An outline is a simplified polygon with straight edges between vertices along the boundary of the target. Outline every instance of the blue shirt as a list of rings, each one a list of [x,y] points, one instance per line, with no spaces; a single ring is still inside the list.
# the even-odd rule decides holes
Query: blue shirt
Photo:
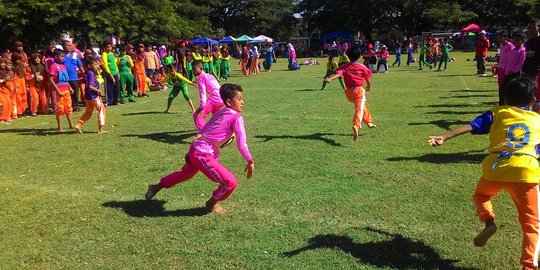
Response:
[[[64,65],[66,66],[69,77],[70,82],[74,81],[78,81],[78,76],[77,67],[82,67],[83,65],[81,60],[80,59],[78,54],[74,51],[67,54],[64,59]]]

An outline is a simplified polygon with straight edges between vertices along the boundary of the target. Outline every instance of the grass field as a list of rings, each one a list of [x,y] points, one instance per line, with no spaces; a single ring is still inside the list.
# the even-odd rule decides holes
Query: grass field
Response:
[[[147,186],[183,165],[183,158],[195,133],[189,107],[180,96],[174,101],[171,114],[163,114],[168,91],[155,92],[137,102],[111,108],[107,112],[107,135],[98,135],[95,115],[84,128],[86,134],[55,134],[55,116],[49,115],[21,119],[10,125],[0,127],[1,152],[0,175],[0,269],[405,269],[518,269],[521,235],[514,206],[506,192],[493,200],[500,230],[485,248],[475,248],[471,240],[483,226],[477,219],[471,199],[487,146],[487,137],[466,135],[449,141],[439,149],[426,146],[427,136],[441,134],[448,129],[467,122],[494,105],[497,100],[496,79],[475,77],[475,62],[464,61],[473,53],[457,53],[447,72],[417,71],[417,66],[393,68],[386,74],[375,74],[366,100],[378,128],[361,130],[358,142],[353,143],[351,132],[352,104],[347,101],[336,81],[320,91],[326,60],[320,58],[321,66],[305,66],[297,71],[286,71],[285,59],[279,59],[271,73],[263,72],[260,77],[242,77],[235,62],[231,83],[241,84],[245,90],[244,112],[249,146],[256,162],[254,178],[247,181],[242,171],[245,163],[234,146],[221,150],[221,161],[239,177],[238,189],[222,205],[229,210],[225,215],[204,214],[201,208],[216,185],[200,174],[190,181],[160,193],[150,203],[142,200]],[[193,103],[198,104],[197,91],[190,87]]]

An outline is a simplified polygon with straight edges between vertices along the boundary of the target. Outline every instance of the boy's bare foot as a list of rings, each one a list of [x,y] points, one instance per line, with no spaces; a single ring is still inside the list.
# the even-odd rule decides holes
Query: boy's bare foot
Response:
[[[206,208],[210,210],[219,214],[222,214],[226,212],[226,209],[220,206],[217,201],[216,201],[212,198],[210,198],[206,203]]]
[[[83,134],[81,127],[78,123],[75,127],[76,132],[80,134]]]
[[[105,130],[98,130],[98,134],[104,134],[109,132]]]
[[[71,126],[70,124],[69,129],[75,129],[75,128],[72,124]]]
[[[64,129],[60,128],[59,129],[58,128],[56,132],[59,133],[63,133],[64,131]]]
[[[480,247],[484,246],[491,237],[496,233],[497,229],[496,225],[493,221],[489,222],[490,221],[486,222],[486,226],[474,239],[474,245],[478,247]]]
[[[374,128],[377,126],[373,123],[371,122],[366,124],[368,128]]]
[[[145,199],[147,200],[151,200],[161,189],[162,188],[158,185],[150,185],[149,184],[148,189],[145,195]]]
[[[357,141],[359,130],[359,128],[355,126],[353,126],[353,141]]]

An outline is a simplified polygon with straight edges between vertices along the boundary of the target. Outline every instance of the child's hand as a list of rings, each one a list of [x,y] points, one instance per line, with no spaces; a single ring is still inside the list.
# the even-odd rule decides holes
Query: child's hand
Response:
[[[331,82],[330,78],[328,77],[323,79],[325,80],[323,81],[327,82]]]
[[[245,173],[247,170],[247,179],[251,179],[253,175],[254,169],[254,163],[249,163],[245,166],[244,171]]]
[[[430,136],[428,141],[428,145],[429,145],[433,147],[439,146],[443,144],[446,139],[445,137],[441,136]]]

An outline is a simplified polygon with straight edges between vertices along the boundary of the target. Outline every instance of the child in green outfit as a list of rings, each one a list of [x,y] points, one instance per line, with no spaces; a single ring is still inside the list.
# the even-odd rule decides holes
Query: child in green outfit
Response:
[[[327,71],[325,76],[324,77],[322,86],[321,90],[325,90],[324,89],[327,83],[324,79],[331,77],[334,73],[334,71],[338,66],[337,62],[335,61],[334,60],[334,56],[330,56],[328,60],[327,67]],[[343,89],[345,89],[344,81],[342,77],[339,77],[339,81]],[[347,60],[349,59],[347,56]]]

